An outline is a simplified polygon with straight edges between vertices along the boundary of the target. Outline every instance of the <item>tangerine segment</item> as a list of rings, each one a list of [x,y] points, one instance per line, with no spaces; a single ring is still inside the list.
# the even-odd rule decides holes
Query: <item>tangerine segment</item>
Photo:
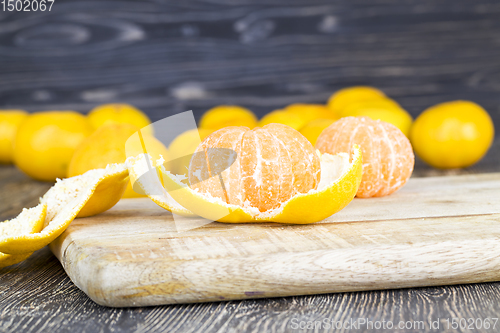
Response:
[[[117,182],[121,186],[120,182],[128,177],[128,171],[125,164],[108,165],[105,169],[92,170],[80,176],[69,178],[64,180],[60,180],[41,198],[41,204],[46,206],[46,216],[44,219],[44,227],[40,232],[29,234],[14,235],[10,234],[4,237],[0,237],[0,252],[8,254],[22,254],[37,251],[50,243],[61,234],[84,207],[90,211],[94,208],[86,206],[92,204],[90,200],[95,193],[95,203],[105,199],[106,191],[101,191],[101,187],[106,187]],[[23,218],[20,214],[18,218]]]
[[[211,160],[210,156],[203,154],[199,154],[199,152],[205,152],[208,154],[207,148],[224,148],[234,150],[240,157],[241,146],[244,134],[249,130],[247,127],[226,127],[215,132],[208,136],[197,148],[190,162],[188,179],[193,189],[197,189],[202,192],[212,194],[212,196],[217,197],[227,202],[237,205],[242,205],[244,201],[243,191],[241,182],[239,181],[241,172],[241,159],[237,158],[235,162],[227,169],[222,172],[221,174],[225,187],[225,193],[222,187],[219,177],[212,175],[209,169],[210,163],[207,163],[207,157],[210,162]],[[216,161],[220,163],[224,163],[224,161]]]
[[[297,131],[285,125],[272,123],[260,128],[251,129],[244,127],[228,127],[215,132],[205,139],[197,149],[197,153],[206,151],[210,148],[223,148],[232,149],[237,155],[236,161],[228,168],[221,173],[222,183],[220,178],[210,173],[208,166],[213,162],[209,155],[195,154],[192,159],[189,170],[189,181],[193,189],[220,199],[227,203],[240,206],[245,205],[258,208],[262,212],[275,208],[298,193],[303,193],[316,188],[320,178],[320,161],[314,150],[313,146]],[[216,163],[224,163],[223,160]]]
[[[363,177],[357,195],[359,197],[378,197],[390,194],[402,187],[411,176],[414,164],[414,156],[410,142],[402,132],[394,125],[377,120],[373,120],[367,117],[345,117],[334,123],[322,132],[318,139],[316,147],[320,152],[334,154],[341,152],[348,152],[354,143],[360,146],[363,152]]]
[[[264,212],[254,207],[228,204],[221,199],[185,186],[179,178],[173,175],[161,165],[159,169],[165,187],[176,201],[197,215],[209,219],[229,223],[254,222],[272,222],[298,224],[305,224],[317,222],[341,210],[351,202],[357,192],[362,176],[362,157],[361,150],[358,146],[354,146],[352,156],[343,153],[333,156],[329,154],[321,155],[322,178],[317,189],[313,189],[305,193],[299,193],[283,203],[278,208]]]

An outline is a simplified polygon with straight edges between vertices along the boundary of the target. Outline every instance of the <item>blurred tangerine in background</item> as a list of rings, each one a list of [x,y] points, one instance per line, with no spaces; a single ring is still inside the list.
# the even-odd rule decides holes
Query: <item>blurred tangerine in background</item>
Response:
[[[310,141],[312,145],[315,145],[320,134],[336,120],[332,119],[327,119],[319,118],[321,119],[317,119],[313,120],[304,126],[300,129],[300,133]]]
[[[211,134],[201,143],[196,152],[204,151],[209,148],[224,148],[234,150],[237,155],[236,161],[227,169],[223,171],[221,175],[226,185],[222,188],[218,177],[209,177],[210,171],[207,166],[205,154],[196,154],[191,161],[189,169],[189,181],[193,189],[220,199],[229,204],[240,206],[249,205],[258,209],[262,212],[276,208],[294,196],[299,193],[306,193],[312,189],[316,189],[321,177],[320,160],[313,147],[300,133],[286,125],[278,124],[271,124],[251,130],[247,127],[226,127]]]
[[[66,177],[69,164],[74,152],[81,142],[93,132],[92,127],[85,116],[79,113],[72,111],[48,111],[30,114],[20,125],[16,135],[14,147],[14,161],[17,167],[34,179],[45,181],[54,181],[58,178],[62,178]]]
[[[98,129],[78,146],[70,162],[67,177],[71,177],[80,175],[92,169],[105,168],[107,164],[116,163],[124,163],[127,156],[125,144],[130,137],[140,130],[138,127],[128,124],[111,124]],[[160,141],[151,135],[143,134],[144,143],[147,147],[147,151],[155,161],[161,157],[168,159],[168,150]],[[139,141],[132,140],[133,146],[128,146],[127,148],[131,154],[139,154],[143,153],[143,149]],[[143,196],[134,191],[129,181],[123,197],[139,197]]]
[[[100,105],[91,110],[88,115],[89,122],[95,130],[103,126],[114,124],[130,124],[142,129],[145,134],[153,135],[153,127],[147,125],[151,125],[151,121],[147,115],[137,108],[129,104],[121,103],[114,103],[112,104],[106,104]]]
[[[177,136],[170,144],[168,148],[170,158],[173,164],[170,166],[170,170],[175,174],[187,176],[191,156],[202,141],[213,132],[213,130],[205,129],[191,129]]]
[[[317,141],[316,148],[323,153],[335,154],[343,152],[350,153],[353,145],[356,144],[360,146],[363,154],[363,174],[360,186],[356,195],[363,198],[384,196],[393,193],[403,186],[411,176],[414,165],[414,156],[411,144],[407,137],[394,125],[378,120],[373,120],[367,117],[344,117],[331,125],[322,132]]]
[[[20,124],[28,115],[28,113],[22,110],[0,110],[0,164],[9,164],[13,163],[14,145],[15,137]]]
[[[243,107],[234,105],[220,105],[206,111],[201,118],[199,127],[203,129],[216,130],[229,126],[245,126],[251,128],[251,129],[257,126],[258,120],[253,112]]]

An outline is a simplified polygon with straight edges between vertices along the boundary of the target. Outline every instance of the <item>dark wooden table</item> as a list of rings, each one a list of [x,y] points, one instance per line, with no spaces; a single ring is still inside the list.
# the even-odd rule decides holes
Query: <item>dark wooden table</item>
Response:
[[[66,109],[88,112],[93,106],[107,102],[129,102],[146,111],[154,121],[191,108],[197,116],[216,104],[241,104],[261,114],[294,102],[323,103],[334,90],[350,85],[365,84],[377,86],[399,102],[415,116],[434,103],[457,99],[473,100],[484,106],[500,129],[500,3],[493,1],[446,0],[438,1],[349,0],[332,2],[313,0],[128,1],[56,1],[51,12],[0,12],[0,108],[24,108],[30,111]],[[445,320],[500,318],[500,283],[351,293],[130,309],[112,309],[96,305],[71,282],[54,256],[45,247],[23,263],[0,270],[0,332],[118,332],[122,331],[203,332],[258,332],[307,331],[307,321],[347,321],[362,318],[379,322],[424,321],[424,329],[372,329],[349,327],[335,331],[457,332],[500,332],[500,323],[493,329],[448,328]],[[15,217],[23,207],[33,206],[51,184],[32,181],[12,167],[0,167],[0,219]],[[468,170],[436,171],[417,160],[415,177],[463,173],[500,172],[500,141],[498,136],[487,158]],[[438,320],[440,329],[429,328],[429,322]],[[315,331],[334,331],[323,326]]]

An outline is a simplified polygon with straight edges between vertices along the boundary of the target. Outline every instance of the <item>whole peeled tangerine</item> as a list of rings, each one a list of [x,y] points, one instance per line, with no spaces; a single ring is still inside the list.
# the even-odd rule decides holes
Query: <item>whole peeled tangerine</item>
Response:
[[[312,189],[316,189],[319,183],[321,174],[319,157],[310,142],[297,131],[286,125],[273,123],[251,130],[247,127],[227,127],[214,132],[203,141],[197,149],[197,152],[207,152],[203,154],[195,154],[190,164],[189,171],[189,180],[191,188],[220,199],[229,204],[258,208],[260,212],[277,208],[283,203],[299,193],[306,193]],[[205,155],[210,153],[209,148],[226,148],[236,152],[237,157],[230,167],[221,173],[224,184],[222,188],[219,177],[209,177],[208,163]]]
[[[401,188],[411,176],[414,165],[414,156],[411,144],[407,137],[394,125],[378,120],[373,120],[367,117],[345,117],[334,123],[324,130],[317,140],[316,147],[320,152],[334,154],[341,152],[350,152],[352,145],[357,144],[361,147],[363,158],[363,176],[356,196],[364,198],[371,197],[379,197],[391,194]]]

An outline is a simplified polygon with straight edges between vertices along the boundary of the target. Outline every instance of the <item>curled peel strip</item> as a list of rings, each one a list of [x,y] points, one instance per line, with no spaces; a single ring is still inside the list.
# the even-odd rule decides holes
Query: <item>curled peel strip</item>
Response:
[[[110,208],[119,201],[128,182],[128,170],[125,164],[108,165],[105,169],[91,170],[80,176],[60,180],[42,197],[39,205],[30,209],[26,209],[16,218],[0,224],[0,267],[11,265],[27,258],[31,253],[40,249],[47,245],[64,232],[75,217],[83,217],[97,214]]]

